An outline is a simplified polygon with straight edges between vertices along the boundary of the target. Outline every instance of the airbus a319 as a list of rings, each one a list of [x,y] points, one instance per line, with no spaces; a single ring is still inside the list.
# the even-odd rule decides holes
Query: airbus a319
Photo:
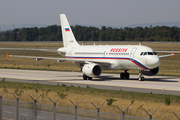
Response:
[[[92,78],[100,76],[102,72],[102,70],[125,70],[120,75],[121,80],[122,79],[129,79],[130,76],[128,72],[130,70],[138,70],[139,72],[139,79],[140,81],[144,81],[144,75],[152,76],[157,74],[159,72],[160,58],[162,57],[173,56],[174,54],[172,53],[168,55],[158,56],[155,51],[151,48],[146,46],[138,45],[79,45],[76,40],[70,26],[66,17],[65,14],[60,14],[61,27],[62,31],[63,39],[63,43],[64,47],[57,49],[57,52],[65,58],[38,57],[34,56],[30,56],[8,55],[7,53],[7,57],[17,57],[32,58],[36,58],[36,60],[49,59],[57,60],[58,62],[67,61],[72,61],[78,65],[83,73],[83,79],[85,80],[89,79],[90,81]]]

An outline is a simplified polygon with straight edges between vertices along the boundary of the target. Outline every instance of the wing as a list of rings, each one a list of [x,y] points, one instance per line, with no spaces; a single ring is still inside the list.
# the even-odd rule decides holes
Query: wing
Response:
[[[27,58],[35,58],[37,60],[49,59],[54,60],[65,61],[65,58],[58,58],[46,57],[42,57],[32,56],[28,56],[14,55],[8,55],[6,52],[7,58],[8,59],[10,57],[14,57]]]
[[[78,64],[83,64],[92,63],[90,62],[96,63],[102,66],[103,67],[109,66],[111,64],[108,60],[104,60],[98,61],[94,60],[80,59],[66,58],[60,58],[46,57],[42,57],[32,56],[28,56],[14,55],[8,55],[6,52],[7,58],[8,60],[9,57],[13,57],[28,58],[33,58],[37,60],[38,61],[39,60],[48,59],[53,60],[57,60],[57,62],[71,61]]]
[[[172,56],[176,55],[171,52],[171,54],[167,55],[163,55],[159,56],[160,58],[163,57],[170,57],[168,56],[174,57]]]
[[[169,52],[176,53],[180,53],[180,51],[156,51],[154,52],[163,53],[171,53]]]

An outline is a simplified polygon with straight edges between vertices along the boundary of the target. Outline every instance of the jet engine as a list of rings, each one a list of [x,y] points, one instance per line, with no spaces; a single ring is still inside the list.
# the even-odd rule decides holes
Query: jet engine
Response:
[[[91,64],[85,64],[82,69],[82,72],[89,77],[95,77],[100,75],[102,71],[102,69],[100,65],[93,63],[89,63]]]
[[[152,76],[156,75],[159,71],[159,67],[156,68],[148,70],[145,70],[141,73],[145,75]]]

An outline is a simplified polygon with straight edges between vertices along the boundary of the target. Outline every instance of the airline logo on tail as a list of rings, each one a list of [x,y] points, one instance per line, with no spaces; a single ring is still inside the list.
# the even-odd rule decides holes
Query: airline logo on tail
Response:
[[[65,28],[65,31],[70,31],[70,29],[69,28]]]

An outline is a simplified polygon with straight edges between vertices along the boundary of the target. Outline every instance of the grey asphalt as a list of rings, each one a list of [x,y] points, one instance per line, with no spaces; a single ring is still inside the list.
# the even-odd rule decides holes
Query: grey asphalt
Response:
[[[16,107],[9,106],[3,105],[2,110],[3,110],[2,114],[3,118],[10,120],[16,120]],[[33,120],[33,110],[31,109],[20,108],[19,111],[19,120]],[[37,120],[52,120],[53,118],[53,112],[39,111],[37,111]],[[56,120],[72,120],[74,119],[74,115],[69,115],[56,113]],[[94,120],[96,119],[83,117],[78,116],[77,119],[80,120]]]
[[[72,85],[76,87],[80,86],[83,87],[91,86],[91,87],[99,89],[117,90],[128,91],[137,92],[148,93],[152,92],[153,93],[163,94],[180,95],[180,77],[178,76],[145,76],[145,81],[139,81],[138,79],[138,75],[130,75],[130,79],[125,80],[124,78],[123,80],[119,78],[119,74],[107,74],[103,73],[99,78],[95,78],[92,80],[83,80],[82,77],[82,73],[80,72],[74,72],[50,71],[34,70],[4,69],[0,69],[0,80],[4,78],[5,78],[5,82],[6,81],[18,82],[33,83],[56,85],[59,83],[59,85],[64,84],[70,86]]]

